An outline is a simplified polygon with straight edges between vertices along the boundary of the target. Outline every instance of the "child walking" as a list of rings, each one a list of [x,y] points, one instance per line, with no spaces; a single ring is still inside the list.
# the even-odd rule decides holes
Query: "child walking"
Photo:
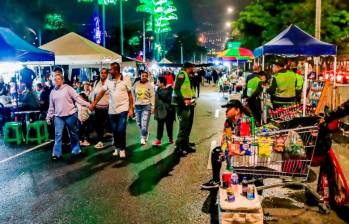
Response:
[[[89,109],[78,104],[77,103],[78,113],[78,125],[79,129],[80,145],[83,146],[88,146],[91,144],[88,142],[89,132],[89,119],[90,113]],[[84,93],[80,93],[79,95],[87,102],[89,102],[87,95]]]

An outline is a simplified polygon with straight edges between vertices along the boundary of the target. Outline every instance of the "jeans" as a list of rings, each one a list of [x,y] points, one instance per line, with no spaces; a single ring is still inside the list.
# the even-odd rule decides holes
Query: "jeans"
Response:
[[[116,148],[116,149],[125,150],[126,148],[126,128],[128,112],[127,111],[116,114],[109,114],[109,117],[113,134],[114,140],[114,144]]]
[[[98,142],[103,140],[104,132],[105,128],[109,128],[105,126],[107,126],[108,116],[108,108],[104,109],[100,109],[96,108],[95,113],[95,126],[94,126],[96,130],[97,134],[97,140]]]
[[[136,105],[135,108],[136,120],[137,124],[140,129],[141,135],[142,137],[147,138],[148,134],[148,130],[150,117],[151,113],[151,105]]]
[[[71,146],[72,154],[78,154],[81,152],[79,142],[79,131],[77,126],[78,124],[77,113],[74,114],[69,116],[60,117],[56,116],[54,117],[55,135],[55,143],[53,149],[53,155],[58,157],[62,156],[62,142],[63,130],[65,126],[66,125],[68,129],[70,137]]]
[[[161,140],[163,136],[164,128],[165,123],[166,125],[167,134],[170,141],[171,140],[173,139],[173,126],[174,120],[173,115],[169,114],[168,115],[165,119],[157,120],[157,139],[161,141]]]
[[[211,160],[212,170],[213,180],[216,182],[220,182],[220,170],[222,165],[222,161],[220,159],[220,155],[222,152],[221,147],[217,147],[213,149],[211,155]]]

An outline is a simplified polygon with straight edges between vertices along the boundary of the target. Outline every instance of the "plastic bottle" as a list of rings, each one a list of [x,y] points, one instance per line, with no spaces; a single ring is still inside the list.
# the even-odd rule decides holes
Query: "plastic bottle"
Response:
[[[243,177],[242,186],[242,195],[246,197],[247,197],[248,187],[247,177]]]
[[[234,172],[232,175],[232,185],[238,185],[239,183],[238,174]]]

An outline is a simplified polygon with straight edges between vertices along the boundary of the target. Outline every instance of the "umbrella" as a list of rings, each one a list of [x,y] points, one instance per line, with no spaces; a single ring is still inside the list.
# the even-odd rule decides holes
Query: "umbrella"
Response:
[[[253,52],[248,49],[244,48],[230,48],[216,54],[218,55],[216,56],[223,59],[223,60],[230,61],[235,61],[240,60],[238,61],[245,60],[250,60],[254,58],[253,56]]]

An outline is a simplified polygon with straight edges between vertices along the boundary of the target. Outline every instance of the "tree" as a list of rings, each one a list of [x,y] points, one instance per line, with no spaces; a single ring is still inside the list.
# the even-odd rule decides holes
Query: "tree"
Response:
[[[193,60],[194,53],[199,59],[200,55],[206,55],[207,53],[207,49],[203,47],[198,44],[198,35],[195,31],[191,31],[187,30],[188,31],[183,31],[176,34],[175,36],[176,36],[175,40],[172,45],[172,47],[169,51],[166,56],[170,61],[172,61],[180,63],[180,59],[181,53],[180,54],[181,44],[183,47],[184,57],[184,61],[188,61]]]
[[[270,40],[284,29],[291,24],[297,25],[308,33],[313,34],[315,33],[315,0],[264,0],[262,1],[254,1],[241,12],[237,21],[233,22],[233,26],[232,34],[235,39],[240,39],[243,45],[252,49],[253,49]],[[348,10],[349,5],[347,1],[339,0],[322,0],[322,25],[321,36],[324,41],[336,44],[341,48],[345,47],[349,41],[349,14]]]

